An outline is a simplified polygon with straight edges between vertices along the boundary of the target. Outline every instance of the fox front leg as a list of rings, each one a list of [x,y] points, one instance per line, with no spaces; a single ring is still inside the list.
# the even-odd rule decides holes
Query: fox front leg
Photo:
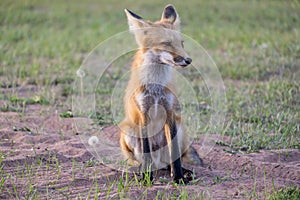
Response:
[[[166,133],[166,137],[168,142],[169,148],[169,152],[171,160],[170,166],[171,168],[171,175],[173,176],[173,180],[177,183],[183,183],[185,184],[189,182],[188,179],[184,178],[183,170],[182,167],[181,158],[178,140],[177,133],[177,129],[176,124],[175,117],[172,113],[172,117],[168,118],[171,120],[167,120]]]
[[[153,176],[151,168],[152,162],[150,147],[150,145],[147,131],[147,127],[143,127],[141,131],[142,132],[141,136],[141,140],[142,154],[143,152],[142,159],[142,164],[141,168],[144,184],[146,184],[149,182],[151,183],[153,180]]]

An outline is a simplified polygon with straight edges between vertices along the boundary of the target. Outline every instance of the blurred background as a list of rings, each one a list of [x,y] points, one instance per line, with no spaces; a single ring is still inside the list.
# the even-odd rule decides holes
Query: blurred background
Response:
[[[249,152],[261,149],[284,148],[300,148],[299,130],[300,123],[299,119],[300,99],[299,88],[300,54],[300,2],[296,0],[280,1],[244,1],[240,0],[226,1],[213,0],[209,1],[191,0],[193,1],[172,1],[180,16],[182,24],[181,31],[194,39],[206,49],[218,66],[226,87],[227,101],[227,120],[222,134],[235,137],[240,136],[229,145]],[[94,47],[104,40],[115,34],[128,29],[124,8],[128,8],[146,19],[159,20],[164,6],[171,2],[161,1],[133,1],[129,0],[121,1],[112,0],[62,1],[58,0],[50,1],[14,1],[2,0],[0,4],[0,72],[1,101],[0,108],[2,112],[24,112],[26,104],[46,104],[56,108],[61,108],[61,116],[68,117],[67,111],[71,108],[69,100],[72,90],[72,85],[76,72],[83,60]],[[110,123],[99,116],[101,123]]]

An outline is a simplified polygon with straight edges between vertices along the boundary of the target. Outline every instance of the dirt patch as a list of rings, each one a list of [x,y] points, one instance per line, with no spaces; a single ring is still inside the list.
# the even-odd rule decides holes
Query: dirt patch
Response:
[[[73,126],[73,120],[59,117],[59,110],[54,111],[47,106],[31,105],[30,112],[24,115],[14,112],[0,112],[0,150],[2,155],[1,168],[1,179],[5,180],[0,189],[0,199],[32,198],[45,199],[89,199],[96,196],[100,199],[106,198],[111,199],[153,199],[159,194],[161,199],[167,199],[185,194],[192,198],[235,199],[247,199],[251,196],[262,200],[275,189],[288,186],[300,186],[300,151],[291,149],[266,151],[248,154],[232,154],[223,150],[227,147],[216,146],[207,154],[203,158],[205,167],[191,166],[185,166],[194,170],[196,174],[195,180],[189,186],[175,186],[169,182],[170,178],[168,172],[163,170],[159,171],[155,174],[156,180],[154,185],[150,187],[140,186],[134,182],[138,182],[138,176],[131,174],[127,177],[126,173],[115,170],[98,162],[89,152],[82,143]],[[118,127],[111,126],[104,129],[105,137],[113,141],[118,141]],[[201,140],[195,141],[193,145],[196,150],[200,152]],[[45,114],[40,115],[42,109]]]

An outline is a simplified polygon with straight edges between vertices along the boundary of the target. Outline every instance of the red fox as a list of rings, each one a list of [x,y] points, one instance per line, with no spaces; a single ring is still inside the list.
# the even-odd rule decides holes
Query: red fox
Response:
[[[131,75],[125,93],[124,100],[125,118],[119,125],[121,131],[120,140],[120,145],[128,164],[135,166],[140,166],[144,177],[146,172],[150,172],[150,179],[153,179],[152,171],[155,169],[168,168],[171,170],[171,175],[174,181],[178,183],[188,183],[191,178],[192,171],[182,168],[182,161],[193,164],[202,165],[202,161],[195,150],[190,145],[189,137],[184,133],[181,120],[179,103],[176,94],[176,81],[172,75],[174,71],[171,67],[185,67],[191,64],[192,60],[184,50],[183,41],[179,31],[180,22],[179,17],[173,5],[167,5],[164,9],[160,21],[153,22],[147,21],[129,10],[124,9],[128,19],[129,29],[134,35],[139,48],[137,51],[131,67]]]

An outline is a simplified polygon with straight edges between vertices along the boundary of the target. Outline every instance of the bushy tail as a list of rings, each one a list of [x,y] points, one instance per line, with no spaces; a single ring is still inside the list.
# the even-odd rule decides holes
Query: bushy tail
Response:
[[[182,162],[186,163],[187,164],[197,165],[202,166],[204,165],[203,161],[200,157],[195,149],[191,146],[190,146],[188,150],[183,154],[182,158]]]

